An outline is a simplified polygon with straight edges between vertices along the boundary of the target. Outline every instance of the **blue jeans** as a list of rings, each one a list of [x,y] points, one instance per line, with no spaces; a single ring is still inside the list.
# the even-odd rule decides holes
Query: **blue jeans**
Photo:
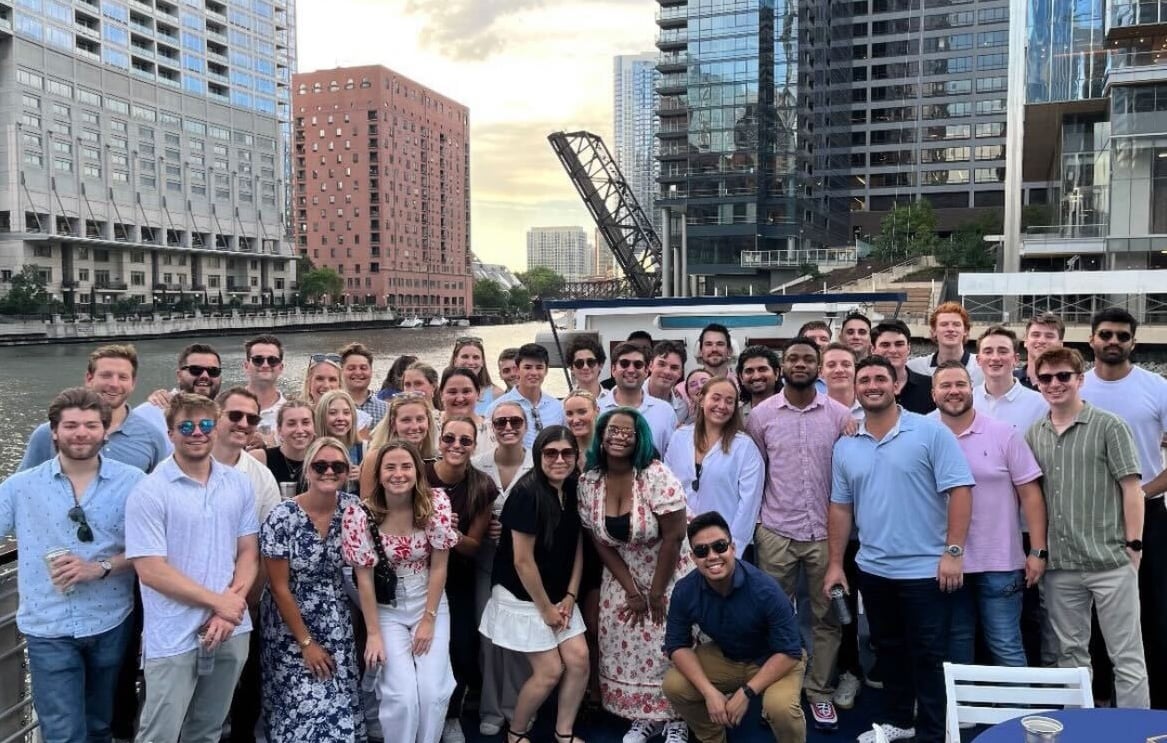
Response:
[[[54,638],[26,637],[34,707],[37,714],[44,743],[109,743],[112,738],[110,728],[116,683],[124,651],[130,635],[130,623],[129,619],[101,634],[80,638],[66,637]]]
[[[1025,584],[1023,570],[1011,571],[993,571],[964,574],[964,591],[958,592],[952,618],[950,652],[952,663],[975,663],[975,630],[979,621],[986,648],[994,666],[1024,667],[1028,664],[1021,632],[1021,615]]]

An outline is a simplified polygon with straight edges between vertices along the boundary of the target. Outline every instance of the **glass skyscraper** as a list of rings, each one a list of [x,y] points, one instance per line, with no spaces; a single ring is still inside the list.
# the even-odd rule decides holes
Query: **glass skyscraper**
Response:
[[[659,212],[655,207],[659,163],[655,156],[656,144],[654,133],[656,121],[656,82],[658,75],[655,54],[619,55],[614,58],[613,82],[614,142],[613,155],[640,206],[660,230]]]

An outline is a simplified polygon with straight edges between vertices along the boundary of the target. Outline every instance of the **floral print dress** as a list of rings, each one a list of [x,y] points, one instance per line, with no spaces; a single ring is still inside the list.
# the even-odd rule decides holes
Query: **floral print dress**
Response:
[[[386,555],[399,578],[428,574],[431,553],[435,550],[451,550],[460,540],[460,532],[453,526],[451,502],[445,492],[438,488],[431,489],[432,511],[424,529],[415,529],[408,535],[393,535],[378,531]],[[343,542],[342,553],[345,561],[355,567],[373,568],[378,561],[365,510],[357,502],[343,513],[342,538]]]
[[[267,740],[271,743],[298,743],[305,741],[332,743],[359,743],[365,741],[364,715],[358,697],[358,671],[349,602],[342,585],[341,521],[346,509],[359,503],[355,497],[341,492],[326,536],[322,540],[308,515],[295,500],[284,501],[272,509],[261,530],[260,543],[264,557],[287,560],[289,567],[289,587],[312,639],[330,654],[337,668],[330,679],[318,680],[305,665],[298,644],[280,614],[269,589],[264,592],[261,605],[262,648],[261,653],[263,707]]]
[[[627,600],[624,589],[605,567],[601,585],[598,641],[601,700],[606,710],[625,719],[668,721],[680,718],[662,693],[663,676],[671,664],[663,652],[665,624],[658,626],[647,620],[639,627],[622,621],[617,613]],[[580,478],[578,494],[581,520],[597,541],[616,550],[627,565],[638,587],[647,597],[657,567],[661,538],[657,516],[687,509],[684,490],[673,474],[658,459],[639,472],[634,480],[630,516],[630,534],[627,542],[613,538],[607,531],[605,517],[606,486],[603,473],[591,469]],[[676,582],[694,568],[687,543],[683,542],[674,575],[666,588],[666,603]]]

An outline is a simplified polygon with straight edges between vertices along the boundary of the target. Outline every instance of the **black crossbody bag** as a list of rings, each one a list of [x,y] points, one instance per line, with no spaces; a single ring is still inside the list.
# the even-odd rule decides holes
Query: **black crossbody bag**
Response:
[[[384,550],[377,524],[371,512],[366,506],[362,505],[366,517],[377,558],[377,562],[373,569],[373,584],[376,600],[378,604],[396,607],[397,576]]]

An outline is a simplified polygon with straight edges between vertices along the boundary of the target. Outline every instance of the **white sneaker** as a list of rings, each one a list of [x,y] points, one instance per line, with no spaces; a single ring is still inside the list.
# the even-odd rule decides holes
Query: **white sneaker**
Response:
[[[846,672],[840,675],[833,699],[835,706],[841,709],[848,710],[853,709],[856,698],[861,689],[862,685],[858,677],[850,672]]]
[[[466,743],[466,739],[459,719],[453,718],[448,718],[445,722],[441,738],[441,743]]]
[[[479,729],[480,734],[484,736],[493,736],[499,734],[502,729],[502,724],[486,719],[480,720]]]
[[[905,729],[889,724],[878,724],[888,742],[909,739],[915,737],[915,731],[914,727]],[[859,735],[857,739],[857,743],[875,743],[875,734],[874,730],[867,730]]]
[[[647,743],[648,740],[661,733],[665,726],[663,722],[657,721],[634,720],[629,730],[623,737],[623,743]]]
[[[688,743],[688,725],[683,721],[670,721],[665,725],[664,732],[664,743]]]

